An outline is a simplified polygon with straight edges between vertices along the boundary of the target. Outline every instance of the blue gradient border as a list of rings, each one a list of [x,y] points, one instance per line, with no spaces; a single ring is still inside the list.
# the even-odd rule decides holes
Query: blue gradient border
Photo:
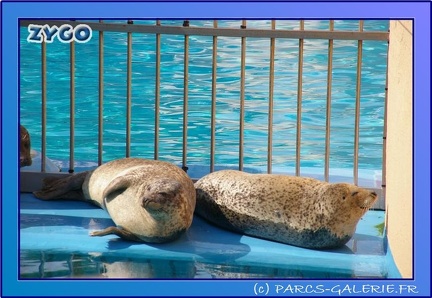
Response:
[[[2,230],[2,246],[1,263],[2,283],[1,296],[172,296],[241,296],[285,295],[296,296],[293,292],[275,293],[276,286],[301,285],[310,289],[320,286],[326,289],[330,289],[335,286],[340,290],[346,289],[342,293],[326,291],[319,296],[387,296],[391,293],[362,293],[358,291],[364,285],[392,286],[396,289],[401,287],[415,286],[416,293],[403,292],[396,295],[430,296],[430,108],[430,18],[431,4],[427,2],[302,2],[278,2],[270,3],[248,2],[176,2],[94,2],[90,3],[76,2],[1,2],[2,42],[2,82],[1,122],[2,160],[1,164]],[[414,193],[415,197],[414,212],[414,279],[406,280],[397,279],[385,280],[206,280],[138,280],[48,280],[34,281],[18,280],[18,198],[18,146],[17,142],[18,128],[18,46],[19,18],[121,18],[126,19],[147,18],[151,19],[178,18],[182,19],[205,18],[251,18],[266,19],[289,18],[324,18],[373,18],[414,19]],[[302,296],[314,294],[306,291]]]

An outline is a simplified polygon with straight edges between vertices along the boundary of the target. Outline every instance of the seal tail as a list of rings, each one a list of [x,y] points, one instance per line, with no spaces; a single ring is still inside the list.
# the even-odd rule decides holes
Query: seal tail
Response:
[[[40,199],[45,200],[55,200],[59,199],[76,200],[85,200],[82,190],[82,185],[87,175],[87,172],[83,172],[64,178],[55,178],[49,177],[43,180],[43,186],[41,190],[33,192],[34,196]]]

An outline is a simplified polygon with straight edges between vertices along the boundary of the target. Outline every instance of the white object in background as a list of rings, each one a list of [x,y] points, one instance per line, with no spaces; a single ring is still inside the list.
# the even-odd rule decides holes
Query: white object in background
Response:
[[[41,171],[41,167],[42,157],[40,152],[32,149],[31,152],[32,161],[32,165],[31,166],[27,166],[20,168],[21,172],[25,171],[26,172],[39,172]],[[60,167],[53,161],[46,157],[45,162],[45,172],[60,172]]]

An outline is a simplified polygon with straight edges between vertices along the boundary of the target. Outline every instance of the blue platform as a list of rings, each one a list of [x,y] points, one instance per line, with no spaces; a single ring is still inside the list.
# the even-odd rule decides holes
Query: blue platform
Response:
[[[385,247],[385,239],[379,227],[384,221],[384,211],[370,211],[360,220],[355,236],[341,249],[320,251],[301,248],[233,233],[213,226],[196,215],[190,229],[179,239],[173,242],[164,244],[144,244],[125,241],[113,235],[98,237],[89,236],[90,231],[114,225],[107,212],[84,202],[68,201],[41,201],[28,193],[20,193],[20,278],[58,277],[63,278],[205,278],[395,278],[400,277]]]

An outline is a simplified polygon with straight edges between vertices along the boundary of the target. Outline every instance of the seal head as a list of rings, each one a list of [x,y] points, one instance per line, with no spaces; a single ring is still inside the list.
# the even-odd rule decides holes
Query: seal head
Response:
[[[341,237],[344,235],[353,235],[357,224],[361,217],[370,209],[377,199],[377,193],[346,183],[337,183],[335,184],[329,184],[320,197],[320,202],[316,202],[322,209],[322,215],[326,218],[325,223],[326,225],[330,226],[337,236]],[[323,202],[327,202],[324,205]]]
[[[32,164],[31,151],[31,144],[30,135],[26,128],[24,126],[20,125],[20,167],[29,166]]]
[[[148,185],[144,194],[142,201],[142,205],[143,207],[156,212],[168,212],[172,205],[178,204],[181,185],[178,181],[166,179],[162,179],[152,183],[151,185]]]

